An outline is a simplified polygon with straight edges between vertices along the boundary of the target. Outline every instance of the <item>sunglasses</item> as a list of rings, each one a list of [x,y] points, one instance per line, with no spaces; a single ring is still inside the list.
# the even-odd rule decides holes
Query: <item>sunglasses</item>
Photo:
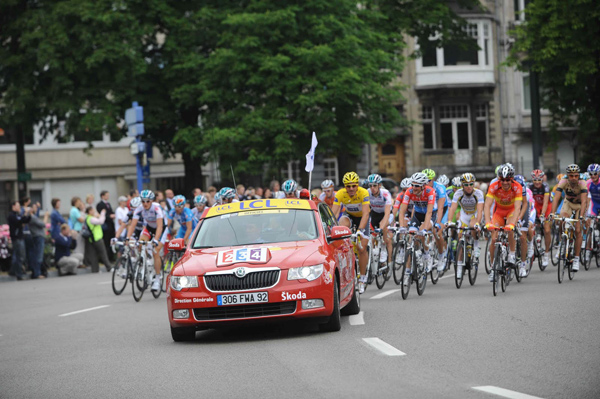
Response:
[[[474,183],[463,183],[463,187],[469,187],[474,186]]]
[[[498,179],[502,182],[510,182],[514,179],[510,178],[504,178],[502,179]]]
[[[589,173],[590,176],[594,176],[598,175],[598,173]]]
[[[380,185],[378,184],[369,184],[369,187],[377,187]]]
[[[579,174],[569,174],[568,177],[573,178],[579,178]]]
[[[333,192],[333,189],[328,189],[324,190],[325,193],[329,193]]]
[[[541,182],[544,180],[542,179],[533,179],[533,182]]]
[[[416,184],[412,184],[412,187],[415,188],[421,188],[424,186]]]
[[[359,186],[355,184],[356,185],[348,185],[344,186],[348,189],[348,188],[353,189],[357,188]]]
[[[142,200],[142,203],[150,203],[153,201],[151,200]]]
[[[184,208],[184,205],[176,205],[175,208]]]

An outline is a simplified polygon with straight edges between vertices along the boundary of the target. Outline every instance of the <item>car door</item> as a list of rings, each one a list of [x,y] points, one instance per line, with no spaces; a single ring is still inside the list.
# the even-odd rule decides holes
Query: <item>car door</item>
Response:
[[[345,298],[351,292],[353,279],[352,270],[351,255],[351,246],[348,245],[348,240],[342,240],[342,241],[334,245],[327,244],[330,249],[333,253],[334,258],[340,270],[340,294],[341,299]],[[326,235],[330,235],[332,227],[337,225],[335,218],[329,207],[322,202],[319,206],[319,212]]]

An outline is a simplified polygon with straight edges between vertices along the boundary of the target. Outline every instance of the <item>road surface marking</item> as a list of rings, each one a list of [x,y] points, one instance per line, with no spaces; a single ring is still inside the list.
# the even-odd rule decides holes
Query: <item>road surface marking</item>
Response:
[[[400,289],[391,289],[393,290],[386,291],[376,295],[370,298],[371,299],[379,299],[385,297],[394,293],[400,291]]]
[[[507,398],[514,399],[541,399],[541,398],[522,393],[501,388],[493,386],[481,386],[479,387],[471,387],[473,389],[493,394]]]
[[[59,315],[59,317],[63,317],[81,313],[104,308],[111,306],[109,305],[101,305],[103,306],[99,306],[91,308],[81,310],[63,314]]]
[[[112,283],[112,281],[105,281],[107,282],[102,282],[96,283],[99,285],[107,285]]]
[[[371,346],[384,354],[388,356],[402,356],[406,355],[406,354],[378,338],[373,337],[371,338],[363,338],[363,342],[364,341]]]
[[[353,315],[349,316],[349,321],[350,325],[363,325],[365,324],[364,319],[364,312],[360,311],[357,315]]]

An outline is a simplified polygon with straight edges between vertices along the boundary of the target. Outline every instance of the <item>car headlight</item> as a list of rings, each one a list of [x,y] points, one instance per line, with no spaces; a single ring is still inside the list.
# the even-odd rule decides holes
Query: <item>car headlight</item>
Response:
[[[171,290],[172,289],[176,291],[180,291],[185,288],[198,288],[198,276],[171,276],[170,281]]]
[[[322,275],[324,267],[322,263],[318,265],[310,266],[306,266],[298,268],[292,268],[288,270],[288,280],[296,280],[305,279],[309,281],[313,281]]]

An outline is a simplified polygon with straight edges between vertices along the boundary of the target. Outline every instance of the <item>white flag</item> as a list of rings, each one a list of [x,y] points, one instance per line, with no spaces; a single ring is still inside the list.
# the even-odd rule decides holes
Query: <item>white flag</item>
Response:
[[[314,133],[313,131],[312,137],[312,141],[310,150],[306,155],[306,166],[305,168],[306,172],[310,172],[313,170],[314,166],[314,160],[315,150],[318,144],[315,131]]]

